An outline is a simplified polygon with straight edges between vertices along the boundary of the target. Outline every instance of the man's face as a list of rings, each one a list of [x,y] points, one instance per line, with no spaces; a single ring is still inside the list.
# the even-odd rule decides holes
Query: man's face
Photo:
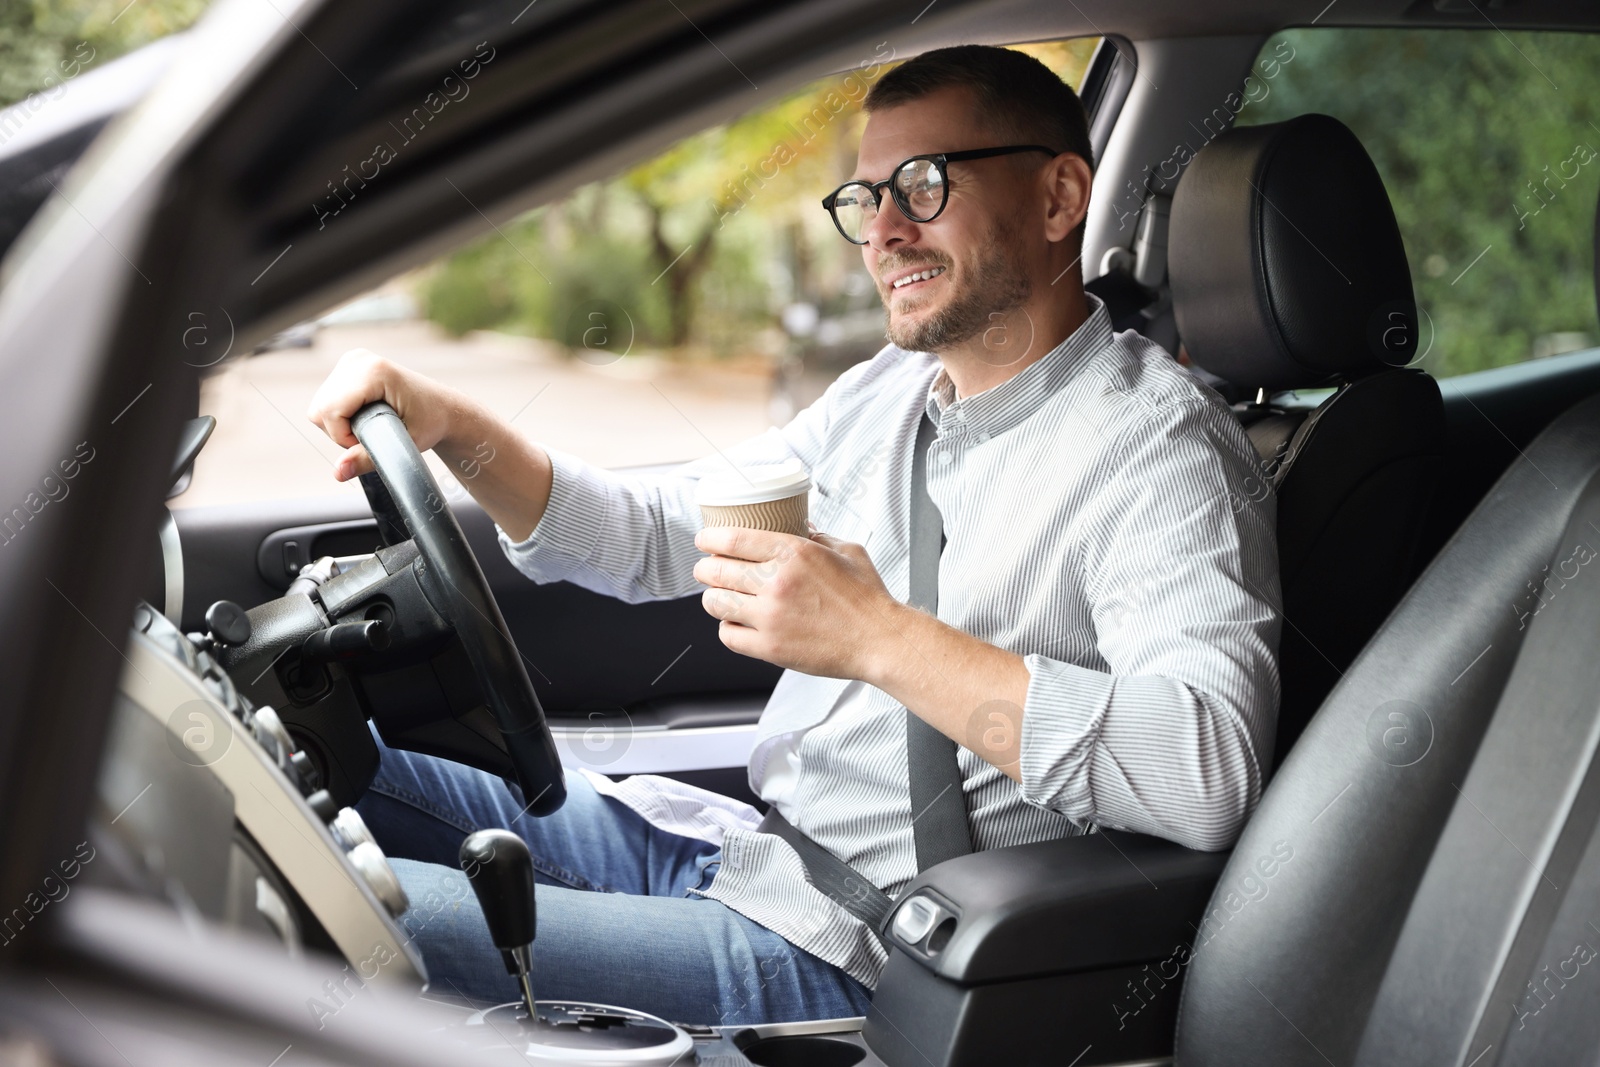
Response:
[[[917,223],[905,218],[885,188],[881,210],[868,228],[862,254],[888,312],[888,338],[906,350],[936,352],[970,340],[993,323],[993,317],[1018,308],[1031,296],[1032,282],[1024,262],[1026,201],[1035,186],[1027,179],[1028,165],[1044,161],[1040,157],[1001,157],[949,164],[947,206],[931,223]],[[877,182],[889,177],[893,168],[912,155],[991,147],[1008,141],[978,123],[968,90],[953,88],[871,114],[860,144],[856,178]],[[930,279],[901,281],[924,270],[936,272]]]

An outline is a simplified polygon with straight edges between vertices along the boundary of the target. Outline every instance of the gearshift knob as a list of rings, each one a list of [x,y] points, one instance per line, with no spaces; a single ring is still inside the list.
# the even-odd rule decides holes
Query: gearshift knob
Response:
[[[462,842],[458,859],[474,889],[495,945],[506,952],[525,951],[535,938],[536,920],[533,865],[526,843],[516,834],[504,829],[485,829],[474,832]]]

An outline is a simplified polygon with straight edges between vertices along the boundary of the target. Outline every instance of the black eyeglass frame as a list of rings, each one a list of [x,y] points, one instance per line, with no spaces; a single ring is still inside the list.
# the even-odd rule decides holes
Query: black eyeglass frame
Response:
[[[896,176],[910,163],[920,160],[927,160],[937,166],[943,174],[948,163],[979,159],[1035,151],[1047,153],[1053,157],[1062,153],[1056,149],[1034,144],[1005,146],[945,153],[922,154],[910,157],[895,167],[889,178],[875,183],[857,179],[845,182],[821,201],[841,235],[853,244],[864,245],[869,242],[850,237],[838,219],[835,207],[838,195],[851,186],[863,186],[870,190],[874,198],[876,211],[882,212],[883,190],[887,186],[896,206],[907,219],[918,224],[934,221],[948,204],[948,180],[941,182],[941,200],[938,208],[925,218],[919,218],[911,212],[899,188],[894,183]]]

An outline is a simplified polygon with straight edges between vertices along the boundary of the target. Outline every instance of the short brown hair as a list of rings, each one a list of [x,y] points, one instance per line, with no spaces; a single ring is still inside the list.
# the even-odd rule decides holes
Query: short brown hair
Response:
[[[947,87],[965,87],[973,93],[979,119],[995,127],[1015,143],[1034,143],[1081,156],[1092,172],[1094,163],[1086,113],[1075,91],[1038,59],[1013,49],[982,45],[960,45],[924,52],[888,72],[872,87],[862,106],[868,112],[908,103]]]

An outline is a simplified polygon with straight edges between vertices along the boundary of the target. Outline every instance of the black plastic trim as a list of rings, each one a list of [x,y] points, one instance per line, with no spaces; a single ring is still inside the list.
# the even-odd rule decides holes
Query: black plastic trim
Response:
[[[1229,854],[1199,852],[1149,836],[1103,830],[1089,835],[973,853],[928,869],[900,894],[883,927],[892,939],[893,918],[903,904],[926,886],[960,909],[960,920],[943,950],[930,956],[912,949],[909,954],[924,967],[953,982],[971,984],[1110,967],[1163,957],[1190,940]]]
[[[1118,34],[1104,35],[1091,60],[1079,93],[1089,120],[1090,140],[1097,164],[1106,147],[1137,74],[1138,54],[1132,42]]]

